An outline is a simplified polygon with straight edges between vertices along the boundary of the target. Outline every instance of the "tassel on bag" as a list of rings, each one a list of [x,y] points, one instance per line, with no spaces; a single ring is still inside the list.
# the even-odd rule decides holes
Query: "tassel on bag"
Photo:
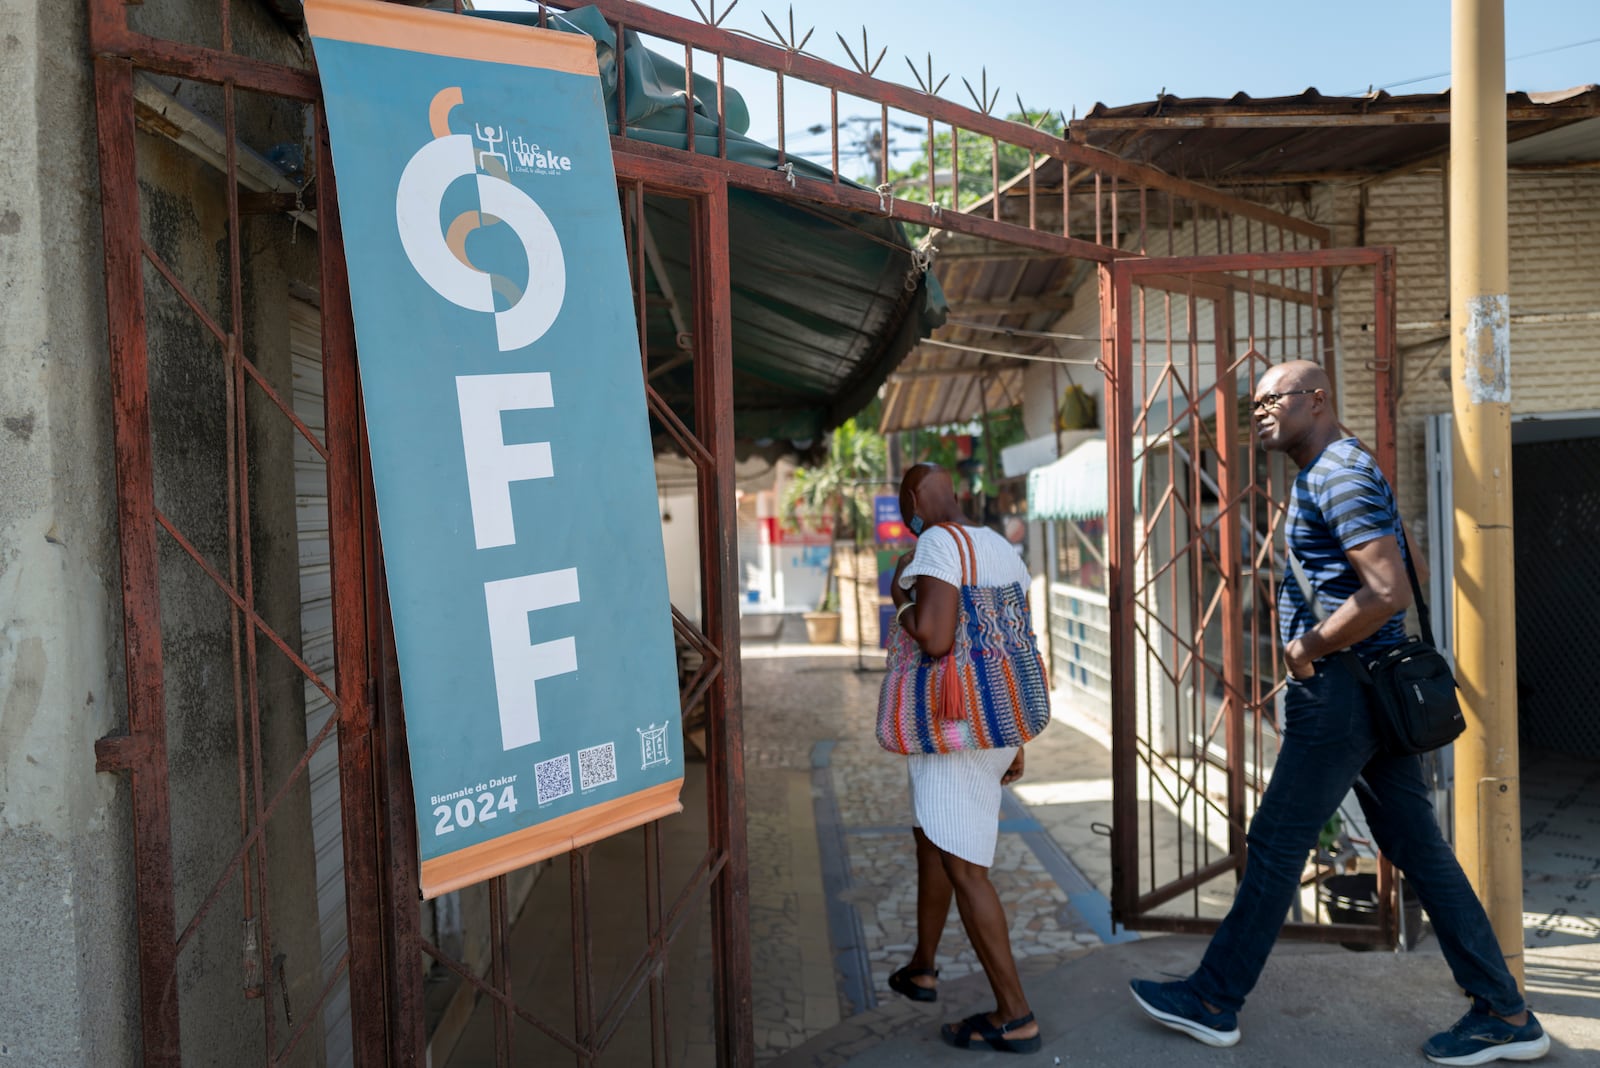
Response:
[[[958,721],[966,718],[965,703],[961,692],[959,668],[953,650],[942,658],[939,679],[939,706],[937,718],[942,721]]]

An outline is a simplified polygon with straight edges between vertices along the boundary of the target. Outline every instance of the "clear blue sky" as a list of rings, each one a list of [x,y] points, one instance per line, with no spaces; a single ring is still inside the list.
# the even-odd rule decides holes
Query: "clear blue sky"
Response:
[[[1016,0],[982,5],[951,0],[798,0],[792,5],[799,34],[816,27],[805,51],[848,66],[835,31],[842,33],[858,54],[863,24],[873,51],[889,46],[878,77],[913,85],[904,56],[923,68],[931,51],[937,75],[952,74],[941,95],[970,104],[962,76],[977,86],[985,66],[991,90],[1000,87],[999,111],[1013,111],[1018,93],[1028,108],[1084,113],[1098,101],[1114,106],[1153,99],[1162,89],[1179,96],[1286,95],[1314,87],[1331,96],[1390,86],[1394,93],[1437,92],[1449,86],[1450,33],[1448,0],[1344,0],[1339,4],[1253,0],[1208,5],[1191,0]],[[1506,0],[1508,88],[1536,91],[1600,82],[1600,3],[1595,0]],[[752,135],[771,141],[776,131],[774,78],[738,72],[728,78],[750,101]],[[787,32],[790,7],[770,0],[739,0],[723,26],[770,37],[763,10]],[[806,125],[827,119],[825,98],[811,99],[799,92],[789,101],[785,118],[793,149]],[[651,6],[697,20],[691,0],[649,0]],[[481,0],[480,6],[514,7],[520,0]],[[1558,48],[1529,58],[1510,58]]]

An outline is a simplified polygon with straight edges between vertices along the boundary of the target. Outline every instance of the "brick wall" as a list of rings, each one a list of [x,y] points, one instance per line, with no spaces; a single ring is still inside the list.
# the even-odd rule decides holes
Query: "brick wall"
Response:
[[[1512,174],[1509,187],[1512,313],[1600,312],[1600,174]],[[1442,320],[1448,316],[1448,194],[1443,174],[1433,172],[1372,184],[1365,192],[1349,188],[1324,193],[1319,201],[1334,220],[1335,244],[1394,245],[1397,250],[1397,320],[1402,324]],[[1600,321],[1551,324],[1512,323],[1512,407],[1515,415],[1600,409],[1600,375],[1594,360],[1600,349]],[[1448,329],[1401,329],[1401,368],[1398,413],[1398,493],[1408,526],[1420,539],[1427,507],[1423,478],[1425,417],[1451,409],[1450,360]],[[1369,271],[1348,271],[1340,281],[1341,408],[1346,422],[1365,439],[1373,434]]]

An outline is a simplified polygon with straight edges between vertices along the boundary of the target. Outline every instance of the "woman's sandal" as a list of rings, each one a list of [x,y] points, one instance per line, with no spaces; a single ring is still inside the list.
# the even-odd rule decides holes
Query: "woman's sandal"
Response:
[[[969,1049],[974,1036],[983,1039],[994,1051],[1016,1053],[1037,1053],[1042,1048],[1042,1037],[1038,1034],[1025,1038],[1008,1038],[1006,1033],[1034,1021],[1034,1015],[1030,1013],[1004,1024],[997,1028],[990,1023],[987,1014],[980,1013],[969,1017],[957,1024],[946,1024],[941,1027],[941,1038],[948,1044],[961,1049]]]
[[[936,978],[939,974],[937,969],[913,968],[908,965],[890,974],[887,981],[891,990],[911,1000],[921,1002],[932,1002],[937,1000],[938,993],[936,988],[924,987],[910,981],[915,977],[930,976]]]

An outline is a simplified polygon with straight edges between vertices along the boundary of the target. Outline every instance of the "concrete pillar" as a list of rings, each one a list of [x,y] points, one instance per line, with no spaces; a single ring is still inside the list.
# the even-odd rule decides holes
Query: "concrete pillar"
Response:
[[[21,0],[0,12],[0,90],[9,114],[0,127],[0,903],[0,1062],[38,1067],[134,1064],[137,1040],[132,878],[126,787],[117,777],[95,773],[93,742],[123,725],[115,526],[93,96],[86,48],[85,5]]]

